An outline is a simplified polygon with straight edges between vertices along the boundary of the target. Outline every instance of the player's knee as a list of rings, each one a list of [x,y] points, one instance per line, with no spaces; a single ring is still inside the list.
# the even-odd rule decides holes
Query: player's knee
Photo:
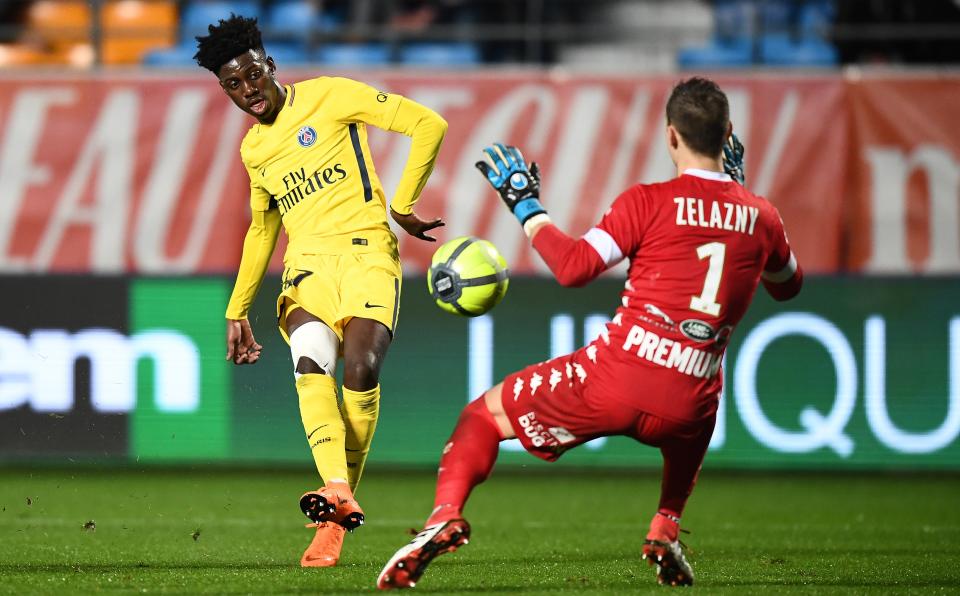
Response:
[[[333,374],[322,367],[310,357],[305,356],[301,356],[297,361],[295,369],[295,373],[300,375],[307,374]]]
[[[502,383],[489,390],[480,398],[471,403],[469,407],[473,407],[478,409],[483,407],[482,414],[488,417],[497,428],[500,434],[501,440],[513,438],[516,436],[513,430],[508,417],[502,405]]]
[[[321,374],[334,375],[339,347],[339,341],[335,333],[323,323],[318,321],[311,321],[299,326],[290,336],[290,345],[292,357],[295,364],[295,374]]]
[[[372,351],[366,351],[358,355],[352,355],[350,359],[345,359],[344,366],[344,385],[353,390],[358,391],[368,391],[376,387],[379,382],[379,377],[381,362],[380,357]]]

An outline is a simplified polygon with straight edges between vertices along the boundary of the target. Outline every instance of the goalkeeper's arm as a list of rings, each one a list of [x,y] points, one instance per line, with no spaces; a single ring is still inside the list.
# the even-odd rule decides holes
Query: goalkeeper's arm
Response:
[[[541,256],[559,283],[568,287],[582,287],[597,277],[607,269],[607,265],[587,237],[575,239],[566,234],[547,219],[536,228],[531,239],[533,247]]]

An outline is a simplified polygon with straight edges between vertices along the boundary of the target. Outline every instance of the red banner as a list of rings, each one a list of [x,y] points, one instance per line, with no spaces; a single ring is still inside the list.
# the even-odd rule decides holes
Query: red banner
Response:
[[[252,121],[229,102],[212,77],[135,76],[82,79],[67,77],[6,77],[0,108],[0,272],[206,273],[235,270],[248,217],[247,180],[239,159],[239,141]],[[954,106],[960,91],[960,77],[898,76],[852,81],[838,77],[721,77],[718,81],[730,97],[733,124],[745,145],[748,186],[778,205],[799,259],[810,272],[960,272],[960,123]],[[674,78],[574,77],[544,73],[483,73],[471,75],[403,75],[365,72],[354,76],[379,88],[411,97],[441,113],[451,124],[434,173],[416,209],[424,217],[442,216],[447,222],[440,239],[471,233],[489,239],[501,249],[514,272],[543,272],[542,263],[530,253],[520,230],[473,167],[484,145],[499,140],[518,145],[544,169],[543,201],[557,224],[576,235],[591,227],[619,192],[633,183],[665,180],[676,174],[665,149],[663,107]],[[389,195],[400,177],[409,144],[403,136],[372,130],[370,137],[377,170]],[[435,246],[409,238],[399,231],[406,268],[412,272],[423,271]],[[313,75],[301,72],[282,79],[297,80]]]

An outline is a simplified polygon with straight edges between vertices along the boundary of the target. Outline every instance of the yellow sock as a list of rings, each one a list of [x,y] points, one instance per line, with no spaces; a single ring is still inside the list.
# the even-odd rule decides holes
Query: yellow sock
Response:
[[[323,374],[303,374],[296,381],[301,415],[308,443],[318,471],[325,483],[333,481],[345,481],[348,477],[347,465],[344,448],[345,442],[345,427],[337,402],[336,383],[331,376]]]
[[[346,457],[348,473],[348,479],[351,490],[355,490],[359,482],[374,434],[379,414],[380,385],[370,390],[359,392],[343,387],[342,415],[346,426]]]

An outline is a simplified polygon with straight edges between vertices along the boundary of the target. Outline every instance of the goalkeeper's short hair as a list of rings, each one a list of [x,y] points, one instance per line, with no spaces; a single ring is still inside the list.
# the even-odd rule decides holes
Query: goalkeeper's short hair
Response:
[[[727,97],[714,81],[700,77],[692,77],[677,84],[673,89],[666,105],[667,122],[675,127],[682,137],[687,146],[697,153],[706,156],[715,157],[721,154],[727,135],[729,123],[729,107]]]
[[[256,18],[248,18],[233,13],[229,18],[219,20],[219,24],[207,26],[209,35],[196,37],[198,49],[194,58],[200,66],[216,74],[225,63],[250,50],[258,51],[265,56],[261,32],[258,27]]]

